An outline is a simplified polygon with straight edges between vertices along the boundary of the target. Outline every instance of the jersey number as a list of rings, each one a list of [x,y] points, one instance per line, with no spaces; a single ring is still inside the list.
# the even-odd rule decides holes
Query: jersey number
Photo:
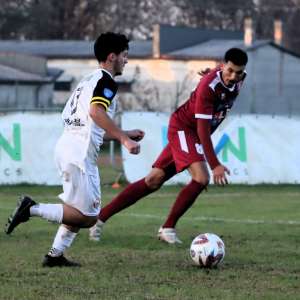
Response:
[[[71,114],[72,116],[75,112],[76,114],[77,109],[77,105],[78,105],[79,98],[83,89],[83,87],[78,87],[73,94],[73,95],[72,99],[70,103],[71,109]]]

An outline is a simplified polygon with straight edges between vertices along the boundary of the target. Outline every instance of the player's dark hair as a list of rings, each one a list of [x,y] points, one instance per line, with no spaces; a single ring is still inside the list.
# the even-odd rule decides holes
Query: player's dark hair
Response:
[[[129,41],[125,35],[111,32],[107,32],[102,34],[96,39],[96,40],[94,44],[94,52],[95,56],[99,62],[104,62],[107,58],[110,53],[114,53],[117,55],[121,53],[122,51],[130,49],[128,45]]]
[[[229,61],[238,66],[244,66],[246,65],[248,61],[248,57],[246,52],[239,48],[232,48],[228,50],[227,50],[224,57],[224,61],[227,63]]]

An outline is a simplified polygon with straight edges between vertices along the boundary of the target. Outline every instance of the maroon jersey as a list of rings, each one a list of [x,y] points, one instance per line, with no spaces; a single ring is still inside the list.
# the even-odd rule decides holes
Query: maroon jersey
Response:
[[[244,75],[242,80],[230,87],[225,86],[221,77],[221,70],[216,68],[202,78],[197,87],[192,93],[189,99],[173,113],[170,123],[170,127],[182,128],[185,127],[193,129],[197,133],[203,148],[205,156],[211,168],[214,169],[219,163],[213,150],[210,136],[222,122],[226,115],[233,105],[235,99],[238,95],[246,74]]]
[[[174,117],[178,120],[179,124],[192,128],[197,128],[197,124],[196,119],[208,119],[211,126],[212,132],[219,126],[233,105],[235,99],[238,95],[243,81],[241,81],[229,88],[225,86],[221,78],[220,69],[216,68],[202,78],[197,87],[192,93],[189,99],[174,112]]]

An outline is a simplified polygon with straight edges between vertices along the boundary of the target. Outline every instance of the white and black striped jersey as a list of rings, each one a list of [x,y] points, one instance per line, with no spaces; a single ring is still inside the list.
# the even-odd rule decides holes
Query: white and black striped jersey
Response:
[[[103,138],[105,131],[94,123],[89,114],[90,108],[91,105],[95,104],[103,106],[109,116],[113,118],[116,108],[116,103],[114,98],[117,92],[117,84],[110,73],[103,69],[97,69],[97,70],[83,78],[79,83],[67,102],[62,113],[62,115],[64,126],[64,132],[59,142],[60,144],[60,151],[66,151],[66,160],[77,165],[82,166],[85,159],[96,162],[100,148],[103,142]]]

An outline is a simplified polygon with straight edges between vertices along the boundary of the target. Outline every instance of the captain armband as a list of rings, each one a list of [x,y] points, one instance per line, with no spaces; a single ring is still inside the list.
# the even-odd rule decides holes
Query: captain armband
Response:
[[[105,109],[107,111],[109,106],[110,106],[111,103],[112,102],[103,97],[96,96],[91,99],[91,104],[98,104],[102,105]]]

